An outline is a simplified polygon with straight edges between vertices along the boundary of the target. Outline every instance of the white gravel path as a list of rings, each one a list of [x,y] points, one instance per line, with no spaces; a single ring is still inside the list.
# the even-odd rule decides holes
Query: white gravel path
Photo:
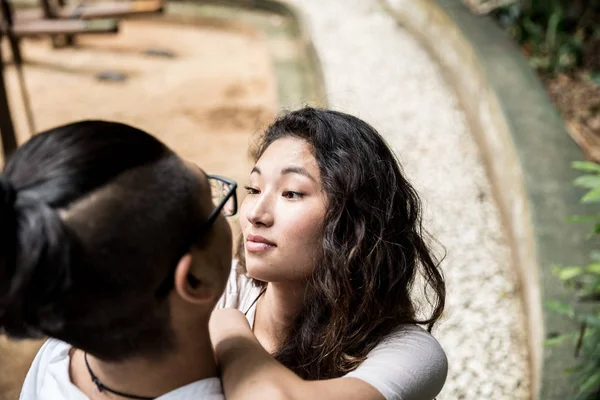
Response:
[[[519,298],[505,233],[502,228],[498,209],[492,198],[490,183],[483,167],[481,157],[452,89],[444,82],[437,65],[416,40],[400,27],[376,0],[290,0],[307,18],[313,40],[323,66],[329,103],[332,108],[354,114],[374,125],[397,151],[407,174],[425,200],[427,227],[446,248],[447,256],[443,264],[448,286],[448,301],[444,319],[434,333],[447,352],[450,364],[449,376],[439,399],[530,399],[530,389],[523,308]]]

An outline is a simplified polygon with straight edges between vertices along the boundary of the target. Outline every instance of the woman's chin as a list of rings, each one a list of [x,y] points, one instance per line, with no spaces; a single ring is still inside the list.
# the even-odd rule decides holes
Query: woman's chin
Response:
[[[263,262],[258,262],[247,257],[246,260],[246,267],[247,275],[252,278],[258,280],[266,282],[272,282],[277,281],[281,279],[280,274],[281,273],[277,273],[277,268],[266,264]]]

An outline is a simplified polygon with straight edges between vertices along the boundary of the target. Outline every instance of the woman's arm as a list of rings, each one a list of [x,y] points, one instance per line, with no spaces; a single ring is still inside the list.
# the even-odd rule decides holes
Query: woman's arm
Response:
[[[263,398],[276,400],[281,399],[291,400],[313,398],[332,400],[342,399],[355,400],[384,400],[384,396],[372,386],[360,379],[352,378],[342,378],[319,381],[305,381],[275,360],[269,353],[264,350],[253,334],[244,315],[240,311],[233,309],[222,309],[213,311],[210,323],[210,330],[216,357],[221,369],[221,377],[226,398],[230,400],[239,400]]]

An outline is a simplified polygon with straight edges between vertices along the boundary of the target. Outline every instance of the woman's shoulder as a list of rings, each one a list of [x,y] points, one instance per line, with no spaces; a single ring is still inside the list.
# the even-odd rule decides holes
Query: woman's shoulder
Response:
[[[412,362],[415,367],[419,367],[424,366],[431,367],[435,366],[437,371],[447,373],[447,358],[445,352],[439,342],[428,331],[417,325],[411,324],[404,324],[388,335],[384,337],[378,345],[368,354],[367,359],[371,358],[384,356],[394,352],[401,352],[408,357],[406,362]]]
[[[445,356],[445,353],[442,347],[432,334],[420,326],[415,324],[403,324],[391,333],[384,337],[379,344],[375,347],[374,351],[381,348],[415,346],[421,349],[421,351],[425,351],[431,355]]]
[[[261,290],[254,284],[253,280],[240,270],[239,265],[237,260],[233,260],[230,275],[224,292],[217,304],[216,308],[236,308],[245,312],[245,308],[250,306],[257,293]]]
[[[355,370],[345,376],[362,379],[376,388],[385,396],[387,400],[394,399],[433,399],[443,387],[447,376],[448,368],[448,360],[442,347],[434,337],[424,329],[416,325],[406,325],[401,326],[393,332],[382,339],[380,343],[367,355],[367,359]]]

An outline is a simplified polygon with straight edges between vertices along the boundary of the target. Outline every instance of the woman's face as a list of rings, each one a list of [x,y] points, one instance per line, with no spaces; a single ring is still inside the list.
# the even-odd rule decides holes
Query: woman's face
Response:
[[[323,190],[318,166],[308,143],[301,139],[289,137],[277,140],[270,145],[256,163],[251,173],[246,197],[240,207],[240,220],[245,248],[246,266],[249,276],[259,280],[269,282],[293,282],[305,280],[311,273],[321,253],[322,246],[321,235],[326,208],[326,196]]]

